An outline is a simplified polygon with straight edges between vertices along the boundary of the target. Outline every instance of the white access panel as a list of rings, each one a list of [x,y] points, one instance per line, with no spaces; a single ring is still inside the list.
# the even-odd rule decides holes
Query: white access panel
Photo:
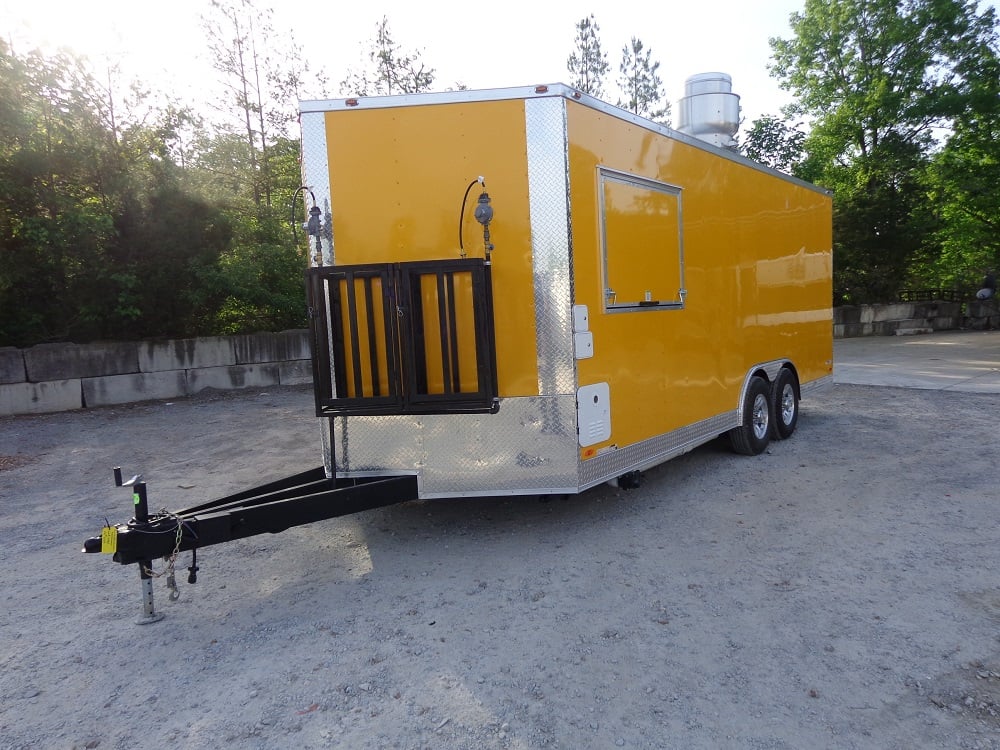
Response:
[[[581,447],[587,447],[610,439],[611,434],[610,415],[610,393],[608,383],[604,382],[580,387],[577,393],[577,406],[579,425],[579,443]]]

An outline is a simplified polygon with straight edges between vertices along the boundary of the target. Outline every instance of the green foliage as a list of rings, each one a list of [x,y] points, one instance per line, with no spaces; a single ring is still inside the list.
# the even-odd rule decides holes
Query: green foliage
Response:
[[[962,73],[970,85],[969,106],[958,115],[944,147],[933,155],[928,174],[928,200],[939,210],[941,225],[935,238],[939,252],[926,254],[917,259],[916,272],[940,286],[950,286],[972,290],[978,284],[986,269],[1000,269],[1000,61],[995,53],[985,49],[981,54],[963,59]]]
[[[973,133],[959,130],[931,163],[929,181],[929,198],[939,209],[942,221],[936,237],[940,251],[918,258],[917,271],[922,277],[935,280],[939,287],[966,287],[978,281],[985,269],[1000,269],[1000,144],[1000,127],[995,125],[990,131],[984,130]]]
[[[576,26],[576,36],[574,40],[574,50],[567,59],[567,69],[570,74],[570,84],[584,93],[599,98],[603,97],[603,78],[610,68],[607,58],[607,54],[603,51],[599,37],[600,26],[596,23],[593,13],[589,16],[580,20]]]
[[[766,115],[753,122],[748,132],[743,136],[740,151],[746,157],[775,169],[794,174],[796,169],[806,158],[804,147],[806,134],[771,115]]]
[[[299,185],[298,142],[283,137],[273,144],[271,151],[274,178],[271,187],[274,198],[274,208],[256,209],[246,200],[233,202],[226,212],[236,232],[229,249],[220,256],[212,281],[213,296],[222,302],[210,320],[205,321],[205,329],[217,333],[238,333],[305,327],[305,308],[304,269],[308,266],[304,237],[298,246],[292,242],[289,212],[293,194]]]
[[[283,137],[269,141],[269,175],[266,184],[247,169],[247,153],[255,144],[223,134],[197,139],[188,138],[194,117],[175,106],[134,121],[111,111],[109,95],[68,54],[47,58],[37,53],[17,57],[0,40],[0,345],[28,346],[47,341],[175,337],[300,326],[304,324],[303,255],[292,244],[287,209],[298,182],[297,142]],[[255,186],[275,198],[275,209],[254,202]]]
[[[914,258],[925,252],[939,225],[939,218],[931,209],[923,190],[927,164],[923,155],[914,145],[892,144],[887,141],[870,158],[856,161],[851,167],[827,171],[826,176],[832,180],[836,197],[834,215],[835,246],[834,259],[835,289],[844,301],[852,303],[894,300],[901,288],[927,285],[910,274]]]
[[[242,221],[240,236],[231,249],[221,257],[217,270],[218,289],[224,300],[215,314],[211,330],[218,333],[238,333],[296,328],[305,326],[305,308],[303,270],[307,265],[305,255],[287,241],[288,233],[287,217],[274,212],[255,221]]]
[[[87,327],[107,304],[98,298],[80,310],[73,299],[98,285],[108,266],[107,245],[114,240],[113,216],[107,195],[100,188],[108,167],[107,135],[81,91],[91,83],[75,61],[63,54],[49,61],[34,52],[23,59],[14,57],[0,40],[0,184],[0,234],[3,256],[0,266],[0,341],[18,343],[62,335],[78,327]]]
[[[618,105],[634,113],[655,121],[664,121],[669,119],[671,108],[670,103],[664,100],[664,93],[658,71],[660,63],[652,61],[652,49],[646,49],[639,38],[632,37],[629,44],[623,48],[620,66],[619,86],[625,97]]]
[[[998,91],[996,23],[992,8],[978,14],[976,2],[960,0],[806,0],[804,11],[790,16],[794,38],[770,40],[774,54],[772,71],[797,98],[786,113],[810,117],[813,129],[802,144],[809,155],[795,171],[833,189],[835,197],[835,286],[845,300],[853,302],[888,301],[901,288],[915,285],[938,286],[947,280],[956,282],[964,264],[957,243],[969,240],[968,230],[959,230],[960,196],[970,197],[955,181],[957,163],[978,172],[972,150],[960,143],[965,121],[979,121],[982,112],[996,109]],[[986,199],[981,208],[988,212],[996,199]]]

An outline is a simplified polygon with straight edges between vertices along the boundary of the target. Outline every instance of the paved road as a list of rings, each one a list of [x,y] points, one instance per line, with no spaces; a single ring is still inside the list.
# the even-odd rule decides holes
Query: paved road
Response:
[[[982,393],[1000,393],[1000,331],[946,331],[930,334],[903,336],[876,336],[835,340],[834,346],[834,379],[836,383],[889,386]]]

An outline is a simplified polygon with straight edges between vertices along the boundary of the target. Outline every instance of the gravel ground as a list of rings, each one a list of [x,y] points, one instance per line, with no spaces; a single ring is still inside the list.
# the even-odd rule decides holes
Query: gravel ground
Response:
[[[135,569],[80,551],[83,539],[130,515],[129,492],[113,486],[111,466],[146,476],[152,508],[191,504],[320,464],[318,430],[308,388],[284,388],[53,415],[0,418],[0,598],[0,748],[600,748],[1000,748],[1000,603],[996,424],[1000,395],[836,385],[804,402],[796,436],[753,458],[731,455],[720,440],[646,473],[641,489],[625,492],[604,486],[570,499],[500,498],[415,502],[211,548],[199,553],[199,582],[170,603],[160,581],[155,592],[164,621],[139,627],[139,583]]]

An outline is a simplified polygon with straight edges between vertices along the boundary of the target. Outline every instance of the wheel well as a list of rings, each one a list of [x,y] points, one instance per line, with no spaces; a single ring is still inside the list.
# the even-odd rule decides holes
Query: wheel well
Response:
[[[793,363],[790,361],[785,361],[780,369],[789,370],[793,377],[793,386],[794,384],[796,398],[801,398],[800,384],[799,377],[797,370]]]
[[[789,370],[793,378],[796,394],[796,398],[801,398],[801,391],[798,373],[796,368],[791,360],[772,360],[774,361],[759,364],[750,369],[744,379],[743,387],[740,394],[739,408],[742,406],[744,397],[750,382],[753,377],[760,377],[770,386],[781,371],[785,369]],[[774,379],[767,374],[769,370],[774,373]]]

